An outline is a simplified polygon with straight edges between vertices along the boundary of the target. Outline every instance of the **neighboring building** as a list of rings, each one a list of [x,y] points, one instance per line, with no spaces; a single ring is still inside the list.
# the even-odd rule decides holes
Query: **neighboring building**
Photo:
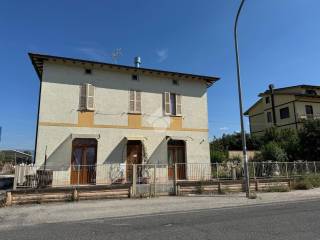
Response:
[[[40,81],[40,88],[39,107],[36,140],[35,164],[59,168],[66,167],[66,172],[70,171],[70,175],[66,181],[73,183],[78,169],[70,166],[119,163],[124,165],[133,163],[138,164],[148,163],[153,164],[198,163],[210,163],[208,132],[207,89],[219,78],[182,73],[142,68],[139,67],[139,58],[135,67],[83,60],[36,54],[29,54]],[[81,176],[81,183],[99,183],[99,176],[103,173],[95,172],[96,180],[91,177]],[[187,178],[186,172],[178,173],[180,178]],[[130,173],[127,168],[126,173],[129,179]]]
[[[268,90],[259,94],[260,99],[244,113],[249,117],[251,135],[260,135],[264,133],[266,129],[271,127],[284,128],[299,129],[305,120],[310,119],[320,119],[320,86],[302,85],[288,87],[275,89],[270,85]]]
[[[28,153],[20,151],[14,150],[0,150],[0,165],[5,163],[9,163],[13,165],[26,164],[31,164],[32,162],[32,155]]]

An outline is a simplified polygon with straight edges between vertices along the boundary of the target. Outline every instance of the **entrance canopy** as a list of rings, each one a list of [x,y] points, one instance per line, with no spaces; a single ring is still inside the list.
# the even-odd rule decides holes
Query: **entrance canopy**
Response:
[[[167,141],[172,140],[189,141],[194,139],[188,136],[166,136],[166,139]]]
[[[73,139],[78,138],[93,139],[98,139],[100,138],[100,134],[71,134],[71,138]]]

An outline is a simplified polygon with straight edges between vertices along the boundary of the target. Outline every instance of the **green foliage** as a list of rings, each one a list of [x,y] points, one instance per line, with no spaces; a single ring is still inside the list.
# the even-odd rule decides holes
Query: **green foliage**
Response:
[[[305,122],[303,127],[299,133],[300,143],[300,148],[302,156],[304,156],[304,159],[311,161],[320,161],[320,120],[314,120],[312,121],[307,121]]]
[[[272,141],[268,143],[261,148],[261,154],[264,160],[270,160],[282,162],[288,160],[286,152],[276,143],[276,142]]]
[[[211,162],[214,163],[220,163],[226,160],[228,156],[227,152],[218,150],[219,151],[213,151],[215,150],[211,151]]]
[[[294,189],[299,190],[305,190],[313,188],[317,188],[320,187],[320,174],[312,174],[310,175],[306,175],[301,177],[295,180],[294,185],[293,184]]]
[[[271,186],[263,190],[265,192],[289,192],[290,190],[291,189],[287,186],[283,185],[273,185],[275,186]]]
[[[281,148],[285,153],[287,157],[287,159],[292,161],[295,160],[299,159],[299,139],[298,135],[296,131],[292,129],[280,129],[272,128],[267,130],[264,136],[263,136],[261,140],[264,146],[271,142],[275,142],[279,148]]]

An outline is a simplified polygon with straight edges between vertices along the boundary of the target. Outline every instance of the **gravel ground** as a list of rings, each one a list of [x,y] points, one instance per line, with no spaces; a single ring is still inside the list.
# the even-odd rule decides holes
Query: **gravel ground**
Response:
[[[131,217],[141,215],[157,215],[181,212],[194,211],[206,209],[229,208],[243,206],[253,206],[261,204],[266,205],[279,202],[286,202],[301,201],[309,199],[320,199],[320,188],[303,191],[295,191],[284,193],[259,193],[257,199],[246,199],[244,194],[215,195],[211,196],[203,196],[205,195],[182,197],[163,197],[148,199],[101,200],[53,204],[30,205],[9,207],[0,209],[0,230],[45,223],[56,223],[78,221],[103,218]]]

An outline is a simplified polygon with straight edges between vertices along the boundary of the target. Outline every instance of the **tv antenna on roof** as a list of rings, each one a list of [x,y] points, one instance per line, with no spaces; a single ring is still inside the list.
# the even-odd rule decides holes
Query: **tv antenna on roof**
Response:
[[[116,48],[111,54],[112,62],[116,64],[118,60],[122,55],[122,49],[120,48]]]

